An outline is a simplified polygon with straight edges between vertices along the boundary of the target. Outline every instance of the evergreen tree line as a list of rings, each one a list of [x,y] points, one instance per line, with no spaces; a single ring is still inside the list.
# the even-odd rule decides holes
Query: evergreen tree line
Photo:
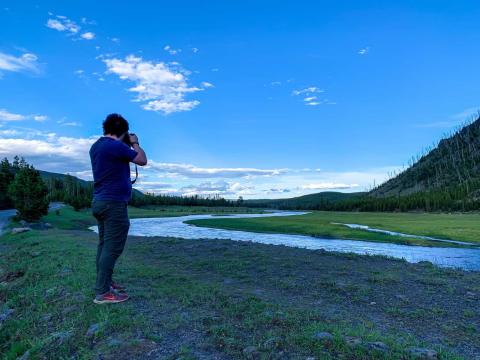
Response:
[[[75,176],[44,173],[44,177],[22,158],[16,156],[11,164],[7,158],[3,159],[0,164],[0,209],[16,208],[13,195],[9,190],[10,185],[13,183],[22,169],[29,169],[28,176],[35,178],[38,183],[46,192],[45,196],[47,202],[54,201],[63,202],[70,205],[76,210],[90,207],[93,194],[93,182],[79,180]],[[219,195],[205,196],[196,195],[190,196],[182,196],[145,194],[134,190],[132,196],[130,205],[139,207],[149,205],[154,205],[201,206],[240,206],[244,203],[241,197],[236,201],[226,200]]]
[[[311,210],[334,211],[359,211],[382,212],[395,212],[418,211],[436,212],[439,211],[445,212],[456,211],[464,212],[480,210],[480,190],[476,196],[472,196],[472,188],[480,189],[480,181],[476,180],[446,188],[418,192],[405,195],[398,195],[382,197],[374,197],[368,194],[357,197],[336,201],[322,199],[315,203],[295,203],[294,198],[284,202],[268,202],[248,204],[249,207],[270,208],[284,210]]]

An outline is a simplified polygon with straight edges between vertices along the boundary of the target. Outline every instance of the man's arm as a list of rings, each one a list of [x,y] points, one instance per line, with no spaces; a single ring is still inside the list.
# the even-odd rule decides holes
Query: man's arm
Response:
[[[147,165],[147,158],[144,150],[139,146],[138,137],[135,135],[130,135],[130,141],[132,144],[133,149],[138,153],[136,157],[132,160],[132,162],[138,165],[143,166]]]

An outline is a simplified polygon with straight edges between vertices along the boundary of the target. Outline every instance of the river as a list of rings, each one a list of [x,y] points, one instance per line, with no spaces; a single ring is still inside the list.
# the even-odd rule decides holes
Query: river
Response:
[[[188,239],[230,239],[236,241],[249,241],[267,244],[281,245],[311,249],[323,249],[327,251],[374,255],[381,255],[404,259],[409,262],[415,263],[422,261],[427,261],[442,267],[453,267],[468,270],[480,271],[480,249],[468,248],[454,248],[411,246],[386,243],[351,240],[339,240],[300,235],[261,233],[200,227],[183,223],[187,220],[217,218],[243,218],[298,215],[305,214],[305,212],[293,212],[284,211],[264,214],[237,214],[221,216],[209,215],[194,215],[174,217],[131,219],[131,224],[129,235],[140,236],[155,236],[176,237]],[[97,231],[96,225],[91,230]]]

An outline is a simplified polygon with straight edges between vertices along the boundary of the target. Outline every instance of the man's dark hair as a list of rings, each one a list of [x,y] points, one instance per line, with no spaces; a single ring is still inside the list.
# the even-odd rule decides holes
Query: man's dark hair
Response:
[[[129,130],[129,126],[128,121],[118,114],[112,113],[107,116],[103,123],[103,129],[104,135],[110,134],[119,137]]]

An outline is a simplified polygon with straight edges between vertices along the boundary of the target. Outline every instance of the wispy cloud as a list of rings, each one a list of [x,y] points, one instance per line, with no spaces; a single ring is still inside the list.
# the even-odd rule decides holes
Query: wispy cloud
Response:
[[[83,33],[80,37],[83,39],[87,40],[91,40],[95,38],[95,34],[92,32],[87,32]]]
[[[72,36],[79,34],[82,27],[74,21],[69,19],[65,16],[59,15],[55,16],[50,13],[48,14],[55,17],[48,19],[46,25],[48,28],[56,30],[60,32],[65,32],[67,35]],[[75,37],[74,39],[94,40],[95,35],[92,31],[87,31],[82,33],[79,37]],[[82,18],[81,23],[88,25],[95,24],[95,22],[85,19],[87,18]]]
[[[47,120],[48,117],[44,115],[33,114],[29,115],[18,114],[7,111],[9,110],[4,109],[0,109],[0,121],[17,121],[30,120],[34,120],[40,122]]]
[[[38,58],[35,54],[31,53],[25,53],[19,56],[16,56],[0,52],[0,78],[1,76],[1,71],[21,72],[25,72],[40,73],[40,68],[38,62],[37,63]]]
[[[284,169],[268,169],[246,168],[204,168],[195,166],[190,164],[168,163],[159,163],[154,161],[150,161],[149,166],[151,169],[171,177],[200,178],[236,178],[258,176],[272,176],[279,175],[287,171]]]
[[[425,123],[415,124],[414,127],[421,128],[453,128],[471,120],[475,120],[480,117],[480,107],[470,107],[458,113],[451,115],[445,120],[434,121]]]
[[[358,52],[358,54],[364,56],[362,55],[366,55],[368,54],[370,50],[369,47],[367,47],[360,49]]]
[[[58,120],[57,123],[58,124],[61,126],[66,126],[79,127],[83,125],[79,122],[75,121],[69,121],[65,118]]]
[[[303,101],[304,101],[304,105],[309,106],[317,106],[323,104],[327,104],[331,105],[336,103],[330,101],[327,99],[319,99],[317,94],[321,94],[325,92],[324,90],[319,88],[316,86],[311,86],[301,89],[293,90],[292,93],[293,96],[300,96],[300,95],[304,96]]]
[[[73,21],[63,16],[57,16],[57,18],[55,19],[48,19],[46,25],[48,28],[56,30],[61,32],[65,32],[73,34],[77,34],[80,30],[82,28]]]
[[[354,188],[360,186],[357,184],[352,184],[336,183],[332,183],[326,182],[324,183],[315,183],[307,184],[302,186],[303,189],[314,190],[326,190],[343,189],[347,189]]]
[[[164,48],[164,50],[168,52],[169,54],[174,55],[175,55],[182,51],[181,49],[175,49],[170,46],[171,45],[166,45]]]
[[[315,86],[311,86],[306,88],[295,90],[293,90],[292,94],[296,96],[299,95],[304,94],[308,95],[318,93],[322,93],[325,91]]]
[[[142,107],[146,110],[161,112],[167,114],[183,111],[190,111],[201,103],[197,100],[185,100],[186,95],[203,90],[204,89],[189,85],[187,76],[188,72],[178,66],[174,66],[161,62],[156,63],[150,61],[146,61],[141,58],[134,55],[130,55],[123,59],[112,58],[103,60],[107,67],[107,73],[117,74],[123,80],[131,81],[136,85],[128,90],[137,94],[134,100],[143,103]]]
[[[471,107],[462,111],[451,116],[452,119],[463,121],[471,120],[473,118],[478,118],[480,115],[480,107]]]

